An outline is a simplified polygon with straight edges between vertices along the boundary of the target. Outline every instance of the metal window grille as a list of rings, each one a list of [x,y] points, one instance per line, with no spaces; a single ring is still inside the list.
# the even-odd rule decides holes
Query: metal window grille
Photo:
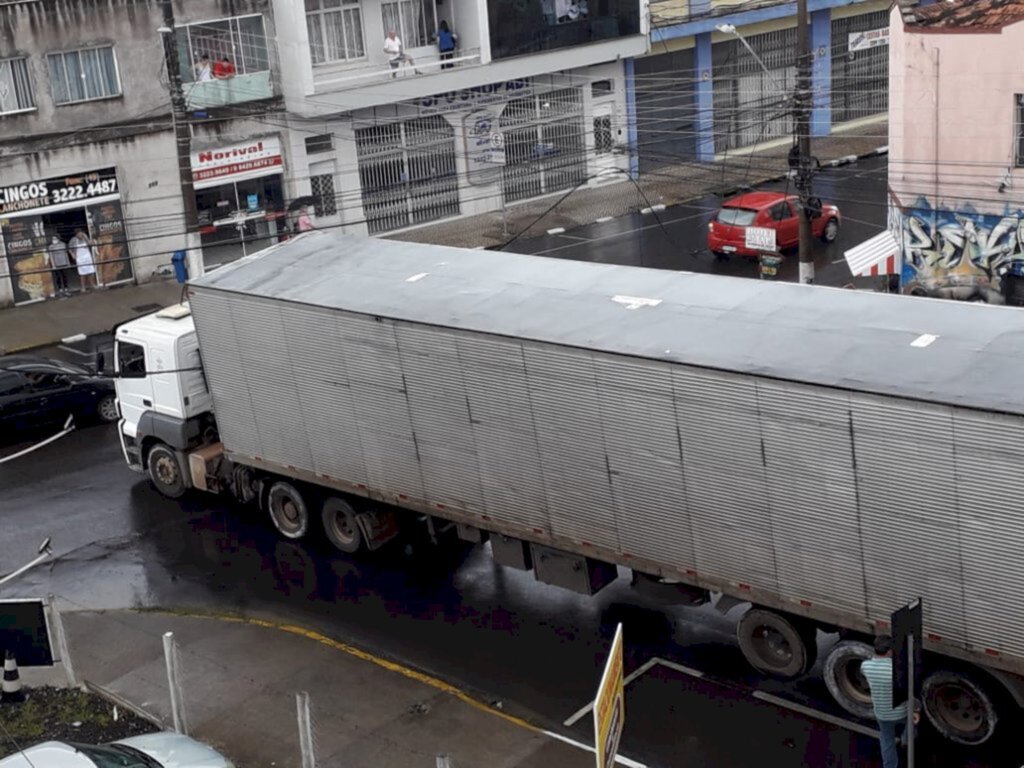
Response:
[[[504,108],[500,121],[505,140],[505,164],[502,175],[502,191],[506,201],[515,201],[574,187],[586,179],[586,151],[581,88],[568,88],[510,101]]]
[[[792,101],[796,78],[793,55],[796,45],[796,28],[749,36],[747,41],[764,63],[767,73],[758,61],[739,41],[733,40],[715,44],[713,48],[713,99],[715,151],[721,152],[791,135],[794,128]]]
[[[693,51],[690,49],[636,59],[634,85],[636,112],[638,161],[641,172],[649,172],[665,164],[691,160],[696,157],[698,116],[694,79],[688,76],[680,77],[678,73],[692,73],[694,69]]]
[[[263,15],[249,15],[180,26],[175,28],[183,82],[193,82],[197,79],[199,59],[205,54],[213,63],[227,58],[234,66],[236,73],[240,75],[268,71],[271,67]]]
[[[454,129],[441,115],[356,129],[356,142],[363,206],[369,232],[373,234],[397,229],[460,214],[460,207]]]
[[[832,21],[831,97],[832,123],[836,124],[888,111],[888,45],[853,52],[849,51],[849,36],[854,33],[886,28],[889,24],[889,12],[884,10]]]
[[[614,144],[612,130],[612,122],[610,116],[600,116],[593,119],[593,125],[596,154],[607,154],[613,151]]]
[[[337,211],[336,199],[333,174],[324,174],[310,177],[312,197],[316,197],[315,212],[318,217],[335,215]]]
[[[34,96],[28,71],[26,59],[22,58],[0,60],[0,114],[4,114],[28,110],[35,108]]]
[[[67,104],[112,97],[120,95],[121,87],[113,46],[106,46],[46,55],[55,104]]]
[[[313,154],[331,151],[334,147],[332,134],[323,134],[321,135],[313,136],[305,139],[305,148],[307,154]]]
[[[402,41],[403,47],[407,49],[430,45],[437,29],[435,0],[398,0],[394,2],[381,3],[382,22],[384,31],[394,30]]]
[[[1015,144],[1016,148],[1015,159],[1015,166],[1020,167],[1024,166],[1024,94],[1017,94],[1015,97]]]
[[[305,0],[305,7],[311,59],[314,65],[362,58],[366,56],[363,29],[359,0]]]

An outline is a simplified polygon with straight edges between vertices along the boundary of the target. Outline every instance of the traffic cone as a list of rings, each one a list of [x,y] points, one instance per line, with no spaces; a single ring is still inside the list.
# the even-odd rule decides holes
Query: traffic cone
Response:
[[[5,654],[2,687],[2,693],[0,693],[0,702],[5,703],[19,703],[25,701],[25,695],[22,688],[16,661],[13,651],[8,649]]]

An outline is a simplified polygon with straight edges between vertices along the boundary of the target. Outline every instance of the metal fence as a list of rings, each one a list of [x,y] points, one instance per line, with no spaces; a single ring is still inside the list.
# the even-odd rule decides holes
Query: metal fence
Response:
[[[849,51],[849,35],[870,30],[889,28],[889,11],[884,10],[832,21],[831,96],[832,123],[835,124],[885,112],[888,108],[888,65],[889,49],[887,45],[854,52]]]

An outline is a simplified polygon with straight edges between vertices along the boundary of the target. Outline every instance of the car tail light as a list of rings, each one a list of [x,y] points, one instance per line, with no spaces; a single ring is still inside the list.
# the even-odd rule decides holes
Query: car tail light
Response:
[[[712,221],[708,223],[708,227],[709,231],[713,231],[714,229],[714,222]]]

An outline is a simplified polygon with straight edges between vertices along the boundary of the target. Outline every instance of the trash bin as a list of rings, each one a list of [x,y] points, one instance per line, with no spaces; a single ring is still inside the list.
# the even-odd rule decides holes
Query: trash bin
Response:
[[[760,275],[761,279],[773,279],[777,277],[779,267],[783,261],[783,257],[779,255],[766,253],[760,254]]]
[[[176,281],[181,284],[185,284],[188,280],[188,267],[186,259],[186,253],[184,250],[174,251],[172,258],[172,263],[175,275]]]

